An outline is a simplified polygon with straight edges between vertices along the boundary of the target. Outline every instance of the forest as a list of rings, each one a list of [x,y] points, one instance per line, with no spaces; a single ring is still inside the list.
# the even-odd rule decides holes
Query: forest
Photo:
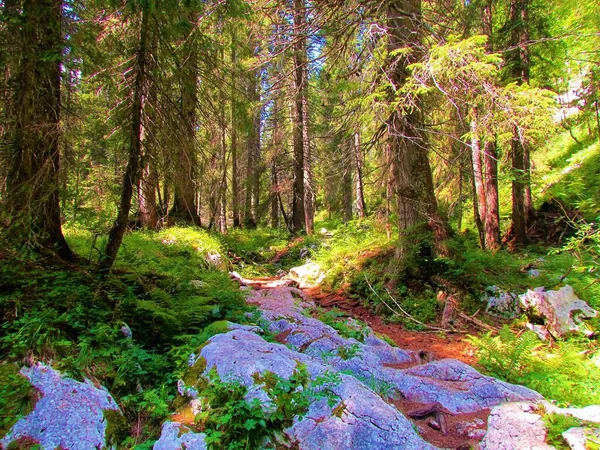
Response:
[[[205,436],[208,448],[313,448],[289,431],[339,380],[351,375],[406,415],[406,405],[392,402],[394,388],[387,379],[347,372],[341,361],[353,360],[372,335],[392,346],[417,352],[425,364],[453,357],[492,377],[532,389],[559,407],[600,405],[600,227],[600,10],[597,0],[353,0],[0,0],[0,402],[0,448],[71,448],[67,444],[30,437],[7,441],[12,429],[42,401],[24,374],[41,362],[74,379],[105,387],[119,414],[106,414],[106,448],[207,448],[189,446],[161,447],[167,423],[176,421]],[[310,364],[300,362],[288,378],[270,372],[256,373],[274,407],[269,411],[248,400],[249,387],[205,367],[201,373],[191,359],[236,327],[260,327],[262,339],[296,349],[285,332],[275,332],[257,292],[282,293],[287,288],[295,300],[315,303],[302,314],[318,319],[350,342],[338,348],[334,373],[314,377]],[[541,287],[586,301],[581,314],[566,314],[579,325],[562,335],[528,302]],[[561,433],[589,421],[541,411],[550,445],[571,449]],[[449,432],[436,409],[439,437],[418,431],[427,442],[443,448],[479,448],[478,439]],[[190,412],[182,385],[191,386],[206,408]],[[587,448],[600,448],[597,424]]]

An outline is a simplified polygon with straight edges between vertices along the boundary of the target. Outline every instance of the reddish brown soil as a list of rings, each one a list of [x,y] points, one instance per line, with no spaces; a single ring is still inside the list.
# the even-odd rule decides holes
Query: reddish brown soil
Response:
[[[419,419],[410,419],[417,427],[421,436],[427,441],[434,445],[442,448],[463,449],[477,448],[477,445],[480,439],[474,438],[470,438],[461,432],[457,425],[473,422],[474,420],[479,419],[483,421],[483,425],[478,426],[473,425],[472,429],[477,429],[486,430],[487,418],[489,414],[489,410],[485,409],[476,413],[466,414],[458,414],[454,415],[446,412],[440,412],[445,422],[445,430],[439,430],[432,427],[439,420],[435,413]],[[404,400],[394,400],[392,404],[408,418],[411,412],[423,408],[423,404],[411,402]]]
[[[383,318],[371,312],[355,301],[346,298],[340,293],[327,294],[323,293],[317,288],[304,290],[314,299],[316,304],[325,308],[330,308],[334,307],[348,313],[349,316],[359,319],[368,324],[375,332],[386,336],[394,341],[399,348],[421,352],[425,352],[425,356],[430,355],[434,359],[453,358],[472,365],[476,363],[473,346],[466,340],[467,333],[476,334],[478,330],[466,327],[459,333],[449,333],[407,330],[401,324],[386,323]]]

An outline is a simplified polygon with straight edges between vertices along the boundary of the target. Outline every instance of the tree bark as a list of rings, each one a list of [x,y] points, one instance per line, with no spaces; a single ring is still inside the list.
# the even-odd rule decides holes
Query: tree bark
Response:
[[[364,195],[363,176],[363,169],[364,161],[359,132],[355,132],[353,137],[354,139],[354,151],[355,173],[355,196],[357,215],[360,218],[365,218],[367,213],[366,208],[366,204]]]
[[[7,24],[7,28],[18,41],[19,53],[7,61],[11,86],[15,87],[13,99],[7,106],[12,123],[5,130],[10,156],[7,183],[7,199],[10,214],[9,235],[15,242],[54,252],[64,259],[72,259],[73,255],[62,233],[59,201],[60,121],[61,98],[60,93],[61,65],[63,47],[62,34],[62,2],[58,0],[24,0],[22,7],[22,13],[19,21],[17,7],[14,2],[5,3],[5,10],[17,22]]]
[[[352,165],[348,163],[354,158],[354,135],[353,137],[345,142],[344,148],[347,149],[341,160],[340,168],[342,172],[342,181],[341,185],[342,191],[342,213],[343,221],[347,222],[351,221],[353,216],[352,175]]]
[[[238,169],[238,128],[240,120],[239,115],[239,106],[237,100],[238,90],[237,86],[239,74],[236,69],[237,63],[237,51],[236,53],[237,41],[235,33],[232,31],[231,59],[233,71],[232,73],[231,94],[231,139],[230,146],[232,166],[231,170],[232,176],[231,190],[232,198],[232,203],[233,227],[237,228],[241,226],[239,206],[239,192]]]
[[[196,200],[196,188],[194,180],[196,173],[196,139],[197,117],[196,111],[197,103],[198,68],[198,57],[193,32],[187,36],[184,48],[185,57],[182,69],[181,92],[181,112],[182,140],[177,152],[175,173],[173,206],[169,214],[172,219],[190,224],[200,225],[200,219],[197,213]],[[189,19],[193,23],[196,19],[192,12]]]
[[[301,232],[306,227],[306,218],[305,203],[306,199],[305,186],[305,169],[304,126],[306,122],[304,118],[304,87],[307,81],[305,80],[306,50],[305,23],[304,0],[294,0],[294,11],[293,15],[294,53],[294,109],[293,122],[294,173],[292,207],[292,230],[296,233]]]
[[[397,200],[400,238],[396,253],[397,258],[409,262],[427,247],[427,239],[423,239],[423,234],[432,232],[436,249],[431,249],[431,253],[448,254],[444,242],[449,235],[449,230],[445,221],[438,213],[433,184],[432,173],[428,158],[428,144],[423,132],[423,120],[419,110],[420,100],[415,98],[416,107],[410,107],[405,111],[397,110],[392,113],[387,123],[391,148],[392,170],[394,177],[394,189]],[[410,52],[401,56],[392,64],[389,76],[396,89],[404,85],[408,78],[408,65],[420,60],[423,53],[422,42],[422,27],[421,0],[410,0],[402,2],[391,1],[387,3],[386,15],[389,38],[388,50],[392,52],[408,48]]]
[[[514,234],[513,247],[520,247],[526,244],[527,206],[531,207],[531,194],[525,195],[527,190],[530,190],[529,175],[526,164],[529,159],[529,150],[515,125],[511,144],[512,166],[513,171],[512,194],[512,223]],[[509,19],[511,27],[511,50],[508,57],[512,68],[511,72],[514,79],[521,83],[529,83],[529,63],[527,14],[528,0],[510,0]],[[528,195],[529,201],[525,200]]]
[[[477,108],[472,108],[471,115],[471,150],[472,172],[475,196],[473,204],[475,211],[475,219],[479,235],[480,247],[484,250],[486,247],[484,224],[487,216],[486,211],[486,195],[482,167],[482,159],[481,144],[478,127],[478,113]]]
[[[500,248],[501,237],[500,237],[499,214],[498,176],[498,167],[496,147],[495,142],[491,141],[486,141],[484,145],[484,162],[486,200],[485,235],[486,248],[492,250],[496,250]]]
[[[147,4],[143,4],[138,48],[136,56],[136,65],[131,114],[132,119],[129,140],[129,157],[123,180],[121,195],[117,217],[109,233],[107,244],[99,263],[100,272],[108,272],[114,263],[124,235],[128,225],[132,196],[139,172],[141,153],[143,105],[147,87],[146,70],[147,60],[149,25],[149,13]]]

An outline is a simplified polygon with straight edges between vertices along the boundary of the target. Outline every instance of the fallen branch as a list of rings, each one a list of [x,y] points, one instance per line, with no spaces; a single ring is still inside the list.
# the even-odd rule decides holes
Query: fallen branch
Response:
[[[403,309],[395,299],[391,296],[390,292],[386,288],[386,292],[390,298],[396,306],[404,316],[406,318],[426,328],[434,331],[451,332],[457,332],[454,330],[430,326],[416,319]],[[367,278],[365,274],[364,275],[365,279],[370,289],[385,306],[394,314],[398,316],[402,316],[388,304],[374,289]]]
[[[472,316],[470,316],[459,311],[458,310],[457,314],[460,318],[470,323],[471,323],[480,328],[488,330],[488,331],[497,332],[499,331],[499,329],[490,325],[487,324]]]

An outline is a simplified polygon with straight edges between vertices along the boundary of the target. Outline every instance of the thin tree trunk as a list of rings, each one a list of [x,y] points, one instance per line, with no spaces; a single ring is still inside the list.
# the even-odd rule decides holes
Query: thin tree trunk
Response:
[[[308,111],[306,95],[307,90],[306,47],[306,6],[304,0],[294,0],[293,24],[294,28],[294,72],[295,106],[293,130],[294,158],[294,181],[292,207],[292,228],[296,233],[301,231],[307,227],[306,219],[312,217],[311,203],[307,214],[306,202],[311,193],[307,191],[307,187],[310,183],[310,179],[305,173],[307,163],[305,159],[310,153],[309,143],[307,142],[308,132],[305,128],[307,121],[305,115]]]
[[[132,117],[129,140],[129,157],[123,180],[121,195],[117,217],[108,235],[108,241],[104,253],[99,262],[100,272],[108,272],[113,265],[122,242],[123,237],[128,225],[132,196],[136,180],[139,174],[139,166],[141,154],[142,124],[143,107],[146,90],[146,72],[148,37],[148,6],[144,4],[142,11],[139,45],[136,57],[136,74],[133,88]]]
[[[477,212],[475,215],[477,229],[479,233],[480,247],[485,250],[486,247],[485,235],[483,223],[486,221],[486,195],[482,167],[482,158],[481,145],[478,127],[478,111],[474,107],[471,112],[471,150],[472,172],[473,181],[475,190],[474,206]]]
[[[344,148],[347,149],[341,160],[342,181],[341,185],[342,191],[342,203],[343,221],[348,222],[352,220],[353,213],[352,182],[352,165],[348,163],[354,159],[354,139],[353,137],[345,143]]]
[[[486,210],[485,223],[486,245],[489,250],[497,250],[500,246],[499,204],[498,185],[498,172],[497,155],[495,142],[490,141],[486,141],[484,145],[484,157],[486,192]]]
[[[512,221],[514,237],[514,246],[517,247],[524,245],[526,242],[526,215],[524,197],[524,185],[523,181],[524,163],[523,147],[519,138],[518,132],[515,128],[513,132],[513,137],[511,143],[511,150],[513,177],[512,186]]]
[[[526,167],[526,161],[529,157],[527,146],[515,125],[511,144],[512,166],[513,171],[512,194],[512,224],[514,235],[513,247],[523,246],[526,242],[527,211],[526,206],[525,192],[529,187],[529,174]],[[512,68],[513,77],[521,83],[529,83],[529,62],[527,24],[527,0],[510,0],[509,20],[512,28],[511,37],[512,48],[509,57]]]
[[[365,218],[367,213],[366,208],[366,204],[364,195],[363,176],[363,164],[364,164],[359,132],[355,132],[353,137],[354,139],[354,151],[355,173],[355,198],[357,214],[359,218]]]
[[[232,167],[231,171],[232,175],[232,180],[231,184],[233,225],[234,229],[240,227],[239,197],[238,164],[238,134],[239,118],[238,103],[236,99],[238,94],[237,84],[239,75],[237,71],[237,52],[236,54],[237,41],[234,30],[232,32],[231,58],[233,70],[232,72],[231,95],[231,155]]]
[[[277,167],[277,158],[274,156],[271,163],[271,209],[270,220],[272,228],[278,228],[279,226],[278,196],[278,192],[279,190],[278,186]]]

